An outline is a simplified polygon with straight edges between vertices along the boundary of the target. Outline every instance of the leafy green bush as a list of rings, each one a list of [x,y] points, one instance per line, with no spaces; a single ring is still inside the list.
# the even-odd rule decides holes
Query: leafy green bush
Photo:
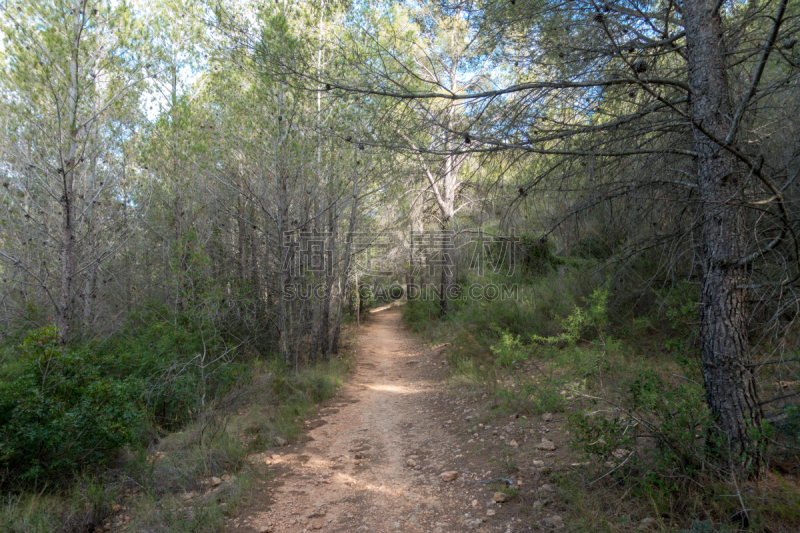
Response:
[[[553,245],[548,239],[537,237],[530,235],[522,235],[518,245],[521,252],[521,263],[525,273],[529,275],[540,276],[551,272],[560,265],[568,263],[563,258],[556,256],[553,252]],[[498,254],[501,250],[493,250],[494,254]]]
[[[439,303],[432,299],[421,299],[417,300],[411,300],[407,302],[403,309],[403,320],[415,329],[420,329],[430,324],[439,316],[440,308]]]
[[[102,359],[104,373],[117,379],[132,377],[142,381],[147,392],[142,401],[150,421],[159,434],[180,429],[197,418],[203,409],[235,387],[240,382],[249,380],[251,357],[244,356],[245,349],[241,347],[232,348],[222,337],[217,326],[187,313],[177,313],[170,315],[168,310],[156,308],[139,314],[121,332],[92,349],[98,359]]]
[[[576,306],[571,314],[562,322],[563,332],[558,335],[549,337],[543,337],[536,335],[531,336],[532,341],[550,344],[562,342],[572,345],[588,332],[592,331],[599,333],[608,326],[607,306],[610,294],[608,290],[602,287],[594,290],[586,300],[587,307],[583,308]]]
[[[88,354],[58,345],[55,327],[46,327],[32,332],[21,344],[22,356],[0,387],[0,464],[10,475],[29,480],[66,474],[88,464],[101,462],[108,454],[135,440],[142,413],[134,402],[140,391],[139,382],[133,379],[118,380],[102,376],[98,366]]]
[[[642,469],[641,482],[665,492],[674,492],[682,490],[681,481],[691,478],[709,463],[707,440],[714,422],[703,400],[704,391],[701,386],[689,382],[676,385],[666,382],[655,372],[642,364],[632,369],[630,377],[622,384],[625,394],[621,404],[622,409],[615,408],[612,416],[574,414],[570,418],[570,428],[576,442],[588,455],[612,460],[615,450],[632,448],[638,438],[644,438],[656,445],[658,453],[646,456],[638,456],[628,464]]]
[[[513,367],[525,361],[529,355],[529,351],[522,345],[519,335],[514,335],[508,332],[504,332],[501,337],[500,342],[490,347],[491,351],[495,354],[495,363],[500,366]]]

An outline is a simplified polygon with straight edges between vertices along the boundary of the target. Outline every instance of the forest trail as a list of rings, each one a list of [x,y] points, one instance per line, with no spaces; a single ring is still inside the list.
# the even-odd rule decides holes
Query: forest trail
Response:
[[[315,530],[337,532],[365,531],[376,532],[444,532],[474,529],[511,532],[515,513],[502,512],[492,501],[492,492],[484,485],[466,483],[470,480],[480,479],[462,450],[469,436],[451,429],[457,423],[447,418],[454,404],[463,418],[470,409],[462,407],[463,402],[446,396],[443,390],[446,375],[440,350],[426,347],[404,328],[399,307],[392,307],[375,312],[359,330],[354,374],[340,392],[320,410],[317,418],[309,421],[306,442],[273,450],[266,460],[277,476],[270,490],[270,501],[237,520],[229,531],[291,533]],[[444,482],[441,473],[458,470],[458,480]],[[491,475],[484,463],[481,475]]]

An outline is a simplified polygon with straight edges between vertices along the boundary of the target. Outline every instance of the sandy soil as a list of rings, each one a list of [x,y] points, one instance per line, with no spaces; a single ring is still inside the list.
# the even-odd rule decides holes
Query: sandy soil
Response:
[[[518,515],[514,503],[494,504],[492,491],[485,485],[468,483],[503,474],[483,456],[467,453],[473,440],[459,425],[469,424],[471,408],[469,400],[453,398],[443,389],[446,372],[440,349],[425,346],[403,327],[400,309],[393,307],[374,313],[358,333],[355,374],[334,400],[323,406],[316,418],[306,422],[308,429],[306,442],[269,451],[265,460],[276,476],[270,483],[269,498],[232,524],[231,531],[289,533],[318,530],[336,532],[364,531],[443,532],[470,530],[503,531],[531,530]],[[442,481],[442,472],[458,471],[458,479],[450,482]]]

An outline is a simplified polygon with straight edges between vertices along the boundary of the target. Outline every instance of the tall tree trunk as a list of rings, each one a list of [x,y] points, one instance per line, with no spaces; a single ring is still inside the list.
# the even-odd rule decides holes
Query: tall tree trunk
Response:
[[[447,316],[452,310],[451,298],[453,291],[455,268],[455,251],[454,232],[449,226],[449,224],[442,224],[441,235],[439,241],[441,257],[441,273],[440,300],[441,316]]]
[[[87,232],[87,259],[90,263],[87,267],[84,282],[84,292],[83,327],[84,331],[88,331],[93,320],[95,292],[95,284],[98,266],[95,255],[97,247],[98,234],[94,206],[94,199],[96,192],[96,178],[98,151],[98,127],[95,123],[92,130],[91,149],[92,149],[88,180],[85,197],[88,202],[85,213]]]
[[[82,27],[80,4],[76,3],[73,7],[73,39],[69,67],[69,79],[67,105],[68,121],[68,143],[66,153],[62,158],[61,174],[63,195],[61,199],[62,206],[61,231],[60,283],[59,306],[57,320],[57,327],[59,331],[59,341],[63,344],[68,343],[72,322],[72,310],[71,301],[74,254],[74,209],[73,202],[77,147],[78,141],[77,117],[79,97],[79,58]]]
[[[420,241],[423,237],[423,223],[424,193],[419,193],[412,200],[409,212],[411,231],[409,238],[409,266],[407,276],[407,296],[414,290],[415,279],[414,273],[418,268],[420,271],[420,286],[424,287],[425,280],[423,268],[424,268],[423,260],[419,255],[419,247]]]
[[[727,446],[739,465],[752,468],[751,473],[758,472],[761,461],[756,433],[763,421],[753,374],[748,369],[749,351],[747,327],[748,315],[745,287],[749,280],[748,267],[739,262],[745,255],[746,218],[741,204],[743,175],[734,156],[702,132],[701,128],[717,139],[724,139],[730,127],[731,106],[726,72],[722,22],[718,12],[713,11],[716,0],[688,0],[684,3],[688,51],[689,79],[691,90],[691,115],[695,126],[695,149],[699,155],[697,159],[697,182],[702,205],[702,288],[700,298],[700,332],[701,356],[707,403],[716,420],[717,434],[727,440]]]
[[[439,240],[441,259],[441,272],[440,301],[441,315],[445,316],[451,312],[452,308],[450,298],[454,282],[455,266],[455,252],[454,233],[451,227],[455,214],[455,200],[457,185],[457,179],[460,166],[463,161],[463,157],[449,153],[453,143],[449,132],[445,146],[445,150],[449,154],[444,157],[444,164],[440,205],[441,229],[441,235]],[[454,122],[454,113],[450,112],[450,122]]]
[[[252,225],[251,230],[250,247],[250,257],[249,261],[250,267],[250,277],[252,289],[254,296],[254,315],[257,324],[261,324],[263,316],[262,287],[259,265],[259,248],[261,240],[258,237],[258,226],[256,223],[256,212],[254,206],[250,205],[248,210],[249,212],[248,220]]]
[[[239,274],[242,284],[247,283],[247,259],[248,255],[247,244],[248,231],[247,224],[245,220],[245,202],[243,190],[243,185],[241,175],[239,175],[238,182],[237,215],[238,231],[237,235],[238,243],[238,250]]]
[[[277,240],[280,252],[279,251],[280,262],[278,296],[279,303],[278,316],[279,342],[279,353],[286,364],[291,363],[288,345],[289,311],[290,298],[286,291],[292,280],[292,250],[288,242],[289,220],[287,179],[286,172],[280,162],[276,174],[278,193],[278,233]]]
[[[338,354],[344,299],[347,288],[347,282],[350,272],[351,262],[352,246],[356,224],[356,218],[358,206],[359,194],[359,181],[358,174],[354,171],[350,214],[345,248],[344,259],[340,281],[340,291],[336,321],[330,341],[328,353],[333,354]],[[358,287],[356,283],[356,291]]]
[[[338,206],[333,204],[334,197],[335,192],[333,188],[333,179],[330,177],[328,212],[328,226],[327,241],[325,253],[325,297],[322,303],[323,307],[322,326],[320,340],[321,347],[324,352],[324,359],[329,361],[331,354],[331,347],[330,343],[331,329],[331,311],[333,291],[335,281],[334,270],[335,265],[334,262],[337,255],[336,243],[338,219]]]
[[[183,224],[184,209],[182,180],[180,175],[178,130],[179,126],[178,92],[177,73],[177,59],[173,58],[172,67],[171,94],[171,106],[170,110],[172,122],[172,174],[174,181],[174,198],[173,209],[174,227],[177,258],[176,309],[180,312],[185,310],[188,302],[186,295],[187,285],[186,280],[187,260],[186,247],[188,243],[184,242],[183,235],[184,231]]]

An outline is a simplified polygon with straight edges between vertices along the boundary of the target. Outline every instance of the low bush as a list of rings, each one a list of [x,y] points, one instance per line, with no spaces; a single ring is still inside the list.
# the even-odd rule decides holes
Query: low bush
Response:
[[[439,317],[440,311],[440,303],[433,299],[419,299],[413,300],[407,302],[403,309],[403,318],[410,327],[418,332],[434,325],[434,321]]]
[[[126,464],[127,475],[142,487],[147,487],[150,496],[162,496],[166,494],[192,491],[201,489],[201,481],[211,477],[239,471],[245,465],[245,449],[225,431],[215,433],[204,438],[202,425],[174,434],[164,439],[160,445],[158,454],[152,455],[140,452]]]
[[[0,531],[7,533],[70,533],[96,530],[112,512],[115,498],[119,497],[114,485],[107,483],[102,479],[97,479],[91,476],[79,476],[66,491],[58,494],[48,493],[5,493],[0,501]]]
[[[514,335],[508,332],[504,332],[500,340],[497,344],[489,347],[495,356],[495,363],[501,366],[514,367],[525,361],[530,354],[529,350],[521,343],[519,335]]]
[[[243,431],[250,436],[249,449],[256,450],[275,444],[277,439],[283,439],[288,442],[294,441],[302,433],[297,421],[305,417],[314,405],[332,397],[343,382],[350,368],[348,363],[341,359],[334,359],[304,368],[294,375],[283,371],[273,372],[273,379],[270,383],[268,393],[271,397],[268,402],[264,402],[252,412],[252,419],[245,423]]]
[[[570,414],[569,421],[573,442],[599,465],[606,461],[619,462],[629,453],[636,452],[627,463],[627,471],[636,470],[638,484],[669,492],[684,490],[700,471],[708,470],[725,459],[709,456],[708,437],[713,426],[713,419],[703,400],[704,391],[700,386],[687,381],[676,384],[667,383],[657,372],[640,363],[621,384],[622,397],[617,408],[609,413],[602,411],[587,414],[578,412]]]
[[[0,464],[5,472],[5,482],[15,478],[28,481],[56,478],[86,466],[103,462],[110,453],[135,440],[143,414],[136,401],[141,392],[141,383],[135,379],[116,379],[103,376],[98,364],[85,352],[58,345],[55,327],[47,327],[32,332],[20,346],[22,354],[0,383]]]

